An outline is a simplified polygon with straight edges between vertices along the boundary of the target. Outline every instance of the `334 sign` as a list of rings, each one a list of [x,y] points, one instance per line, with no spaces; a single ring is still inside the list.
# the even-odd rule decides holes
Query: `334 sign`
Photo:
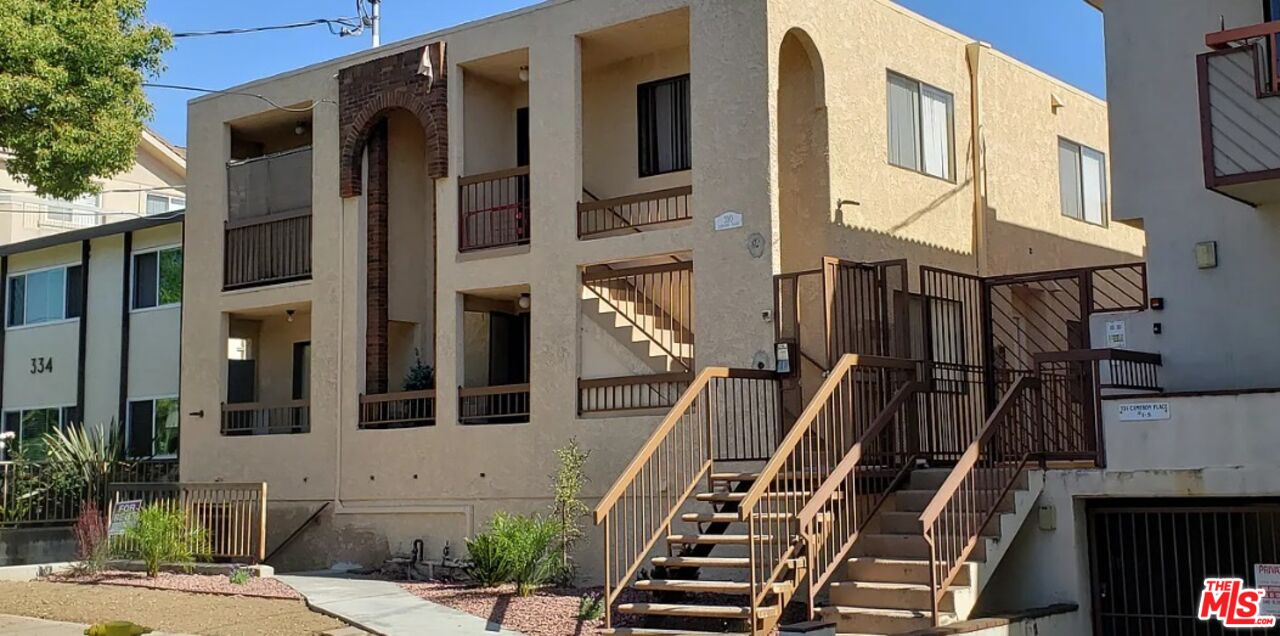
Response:
[[[53,371],[53,357],[32,357],[30,360],[31,365],[30,369],[30,373],[34,375],[52,373]]]

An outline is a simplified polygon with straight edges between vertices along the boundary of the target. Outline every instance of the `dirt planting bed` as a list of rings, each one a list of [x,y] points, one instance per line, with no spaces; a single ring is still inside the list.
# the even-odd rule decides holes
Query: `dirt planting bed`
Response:
[[[151,578],[140,572],[116,571],[106,571],[93,575],[56,575],[46,578],[49,582],[110,585],[199,593],[204,593],[263,598],[298,600],[302,598],[295,590],[273,578],[250,577],[245,584],[233,584],[228,576],[168,573],[161,572],[156,578]]]
[[[302,601],[193,593],[117,585],[97,585],[37,581],[33,582],[0,582],[0,613],[62,621],[91,624],[114,620],[126,620],[160,631],[214,636],[251,634],[269,636],[298,636],[316,634],[344,627],[339,621],[310,611]]]
[[[578,620],[580,598],[586,596],[599,597],[601,588],[581,589],[544,589],[529,597],[518,596],[513,585],[491,588],[471,587],[459,584],[443,583],[400,583],[404,589],[421,598],[484,618],[507,629],[517,631],[529,636],[572,636],[597,634],[604,624],[602,620]]]

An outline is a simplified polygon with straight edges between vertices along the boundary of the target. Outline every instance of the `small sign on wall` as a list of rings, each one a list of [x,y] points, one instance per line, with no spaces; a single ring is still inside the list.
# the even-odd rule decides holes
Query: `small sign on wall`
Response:
[[[1107,348],[1116,349],[1122,349],[1126,347],[1126,323],[1123,321],[1109,321],[1105,323],[1105,343]]]
[[[714,227],[715,231],[723,231],[735,229],[743,227],[744,223],[744,218],[741,212],[730,210],[722,213],[714,218]]]
[[[1254,564],[1254,587],[1266,591],[1259,605],[1259,614],[1265,616],[1280,616],[1280,564]]]
[[[1170,419],[1170,404],[1166,402],[1149,402],[1147,403],[1128,403],[1119,405],[1119,421],[1153,421]]]

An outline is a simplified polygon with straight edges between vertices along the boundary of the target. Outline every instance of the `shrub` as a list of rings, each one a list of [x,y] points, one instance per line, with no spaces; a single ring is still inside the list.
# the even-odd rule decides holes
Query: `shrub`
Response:
[[[236,568],[229,573],[228,577],[231,584],[236,585],[246,585],[250,582],[251,576],[249,570],[241,568]]]
[[[97,574],[103,570],[109,554],[106,519],[95,501],[89,500],[82,504],[81,511],[73,528],[73,532],[77,543],[77,558],[79,562],[78,570],[87,574]]]
[[[206,530],[197,526],[189,526],[185,514],[162,503],[147,505],[139,513],[136,522],[125,529],[124,539],[132,554],[144,562],[148,576],[153,577],[158,576],[160,566],[167,563],[185,565],[195,562],[196,558],[206,558],[211,550]]]
[[[576,577],[576,568],[571,555],[573,547],[582,536],[582,518],[589,510],[586,504],[581,501],[580,496],[586,481],[584,468],[590,453],[581,448],[575,439],[571,439],[566,446],[555,451],[559,464],[558,470],[552,477],[553,496],[552,515],[557,524],[558,535],[559,567],[556,577],[558,583],[566,587],[571,587]]]
[[[433,367],[422,362],[419,350],[415,349],[415,360],[408,372],[403,387],[405,391],[412,391],[429,390],[435,388],[435,380]]]
[[[577,614],[578,621],[592,621],[599,620],[603,615],[603,596],[594,594],[581,597]]]
[[[486,531],[466,542],[471,561],[466,573],[478,583],[490,586],[505,582],[516,583],[518,595],[529,596],[538,587],[552,581],[558,570],[557,540],[560,524],[539,515],[513,515],[501,512],[494,515]]]

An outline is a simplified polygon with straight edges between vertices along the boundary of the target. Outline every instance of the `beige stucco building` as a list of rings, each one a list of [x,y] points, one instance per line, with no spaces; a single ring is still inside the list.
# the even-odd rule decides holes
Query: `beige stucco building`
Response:
[[[885,0],[830,3],[816,0],[556,0],[247,84],[191,102],[181,412],[183,481],[269,482],[272,547],[318,512],[319,521],[274,556],[282,567],[312,567],[352,561],[372,565],[424,538],[431,559],[474,533],[495,511],[545,510],[555,450],[575,438],[590,452],[588,496],[600,497],[700,370],[718,365],[772,371],[782,315],[794,313],[775,297],[775,276],[821,268],[824,255],[865,263],[907,258],[898,291],[916,294],[921,264],[982,276],[1139,261],[1144,255],[1144,234],[1111,214],[1106,103]],[[592,532],[577,554],[589,579],[603,577],[599,533]],[[799,347],[809,364],[830,368],[838,351]],[[418,361],[433,368],[433,383],[423,380]],[[817,303],[816,290],[804,289],[796,297]],[[237,93],[260,94],[286,110]]]
[[[5,169],[6,154],[0,149],[0,244],[15,243],[67,231],[110,223],[148,215],[165,214],[185,208],[186,159],[184,149],[173,145],[149,129],[144,129],[137,150],[135,163],[128,171],[98,181],[100,192],[72,201],[63,201],[38,197],[30,186],[14,179]]]

